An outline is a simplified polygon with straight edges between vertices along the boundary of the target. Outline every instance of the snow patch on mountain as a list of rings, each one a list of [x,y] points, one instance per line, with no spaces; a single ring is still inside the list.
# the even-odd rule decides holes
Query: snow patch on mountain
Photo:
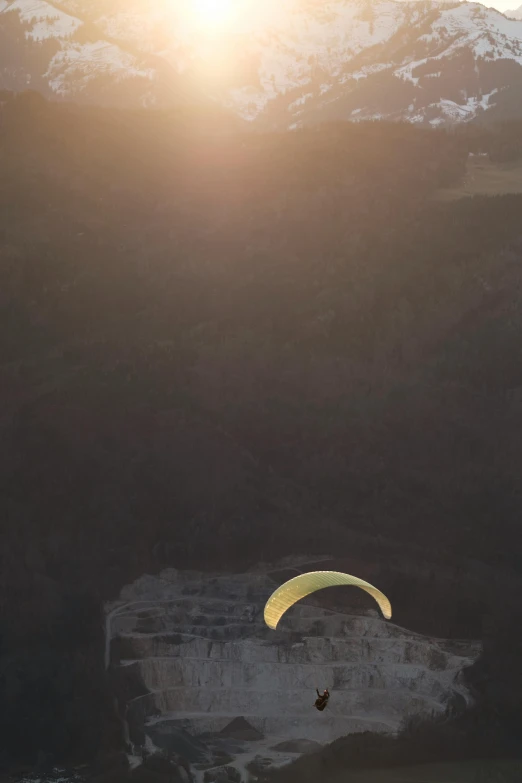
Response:
[[[510,21],[499,12],[476,3],[421,3],[379,0],[371,4],[359,1],[351,3],[331,2],[324,5],[320,13],[316,6],[306,6],[298,17],[284,23],[293,34],[284,33],[283,27],[266,30],[255,39],[255,48],[259,63],[259,81],[239,89],[233,86],[226,91],[225,104],[250,122],[263,115],[275,99],[288,94],[286,110],[292,118],[287,127],[293,127],[297,116],[303,115],[301,103],[306,93],[308,105],[319,111],[319,99],[328,91],[328,103],[334,103],[349,92],[361,81],[387,72],[390,76],[410,83],[420,94],[425,79],[435,83],[455,58],[466,52],[474,57],[477,76],[480,63],[509,60],[522,66],[522,23]],[[400,111],[403,118],[426,121],[426,114],[438,108],[440,123],[471,119],[480,111],[487,111],[492,105],[483,99],[480,90],[471,97],[464,88],[462,102],[451,95],[442,93],[439,100],[428,101],[422,110],[410,110],[411,97]],[[388,117],[390,113],[376,106],[364,106],[365,96],[361,91],[361,119]],[[350,107],[345,119],[353,118],[355,109]],[[503,85],[498,85],[489,95],[498,92]],[[317,82],[319,74],[324,78]]]
[[[229,98],[224,100],[225,107],[235,111],[243,119],[250,122],[256,120],[266,107],[270,99],[275,96],[275,91],[272,96],[269,92],[261,93],[252,88],[246,87],[242,88],[229,90]]]
[[[441,116],[429,121],[432,126],[440,125],[449,120],[455,122],[468,120],[476,115],[478,109],[487,110],[490,98],[499,91],[495,88],[492,92],[479,99],[473,96],[469,97],[465,104],[457,104],[456,102],[448,100],[442,100],[436,104],[431,104],[429,108],[438,107],[441,112]]]
[[[7,0],[0,0],[0,13],[7,12],[18,12],[22,21],[32,24],[32,29],[26,32],[26,37],[30,38],[35,41],[40,41],[50,38],[65,38],[73,34],[82,24],[80,20],[60,10],[44,0],[16,0],[12,3]]]
[[[388,40],[399,27],[404,18],[403,6],[389,0],[385,0],[367,9],[361,4],[340,2],[327,4],[322,15],[313,16],[301,15],[293,20],[291,40],[294,44],[294,50],[302,55],[317,55],[325,57],[328,53],[328,48],[333,49],[341,61],[348,59],[362,50]]]
[[[363,50],[389,40],[405,21],[406,5],[388,0],[384,0],[371,7],[371,18],[366,19],[366,8],[360,3],[330,3],[325,5],[323,13],[314,18],[304,13],[284,22],[280,29],[272,29],[262,50],[262,71],[275,74],[279,69],[287,75],[291,70],[290,80],[286,79],[286,88],[302,85],[317,67],[321,67],[334,75],[338,74],[342,66]],[[281,83],[280,77],[276,82]]]
[[[52,59],[46,75],[52,88],[57,95],[68,96],[71,74],[75,73],[75,80],[78,85],[82,80],[83,84],[97,77],[98,73],[109,70],[116,79],[123,80],[132,77],[140,77],[152,80],[155,72],[151,69],[141,69],[136,67],[133,56],[124,52],[115,45],[102,41],[92,43],[71,45],[64,51],[58,52]]]
[[[359,81],[361,79],[367,78],[368,76],[390,68],[390,64],[386,63],[377,63],[372,65],[366,66],[357,71],[353,71],[343,76],[339,81],[342,84],[351,80]]]
[[[130,12],[119,12],[112,16],[104,15],[96,19],[96,22],[106,35],[117,40],[122,40],[130,43],[139,44],[142,49],[152,52],[155,50],[155,36],[159,35],[162,22],[162,17],[156,14],[152,8],[150,13],[146,15],[136,15]]]
[[[147,106],[156,105],[159,83],[157,71],[125,43],[120,45],[112,40],[107,39],[99,28],[83,15],[76,16],[45,0],[0,0],[0,17],[5,14],[6,23],[2,31],[8,46],[15,47],[18,35],[22,32],[26,41],[24,55],[30,51],[30,47],[48,47],[38,49],[37,61],[40,71],[34,73],[29,70],[33,64],[33,58],[21,59],[28,71],[24,73],[24,65],[20,65],[15,72],[18,83],[13,83],[13,68],[4,68],[5,85],[0,71],[0,87],[24,89],[27,84],[37,84],[39,89],[47,90],[56,97],[67,99],[113,102]]]
[[[127,105],[169,105],[181,96],[205,96],[246,120],[274,128],[291,128],[322,120],[401,119],[435,125],[469,120],[495,107],[494,95],[522,85],[522,21],[510,20],[499,12],[474,2],[393,0],[267,0],[262,5],[246,0],[234,27],[219,35],[198,29],[181,0],[61,0],[58,8],[49,0],[0,0],[0,12],[17,12],[28,45],[41,46],[50,40],[48,59],[40,73],[32,73],[33,59],[27,58],[27,75],[20,70],[19,85],[48,83],[49,91],[60,97]],[[18,46],[15,33],[9,45]]]
[[[507,20],[500,13],[476,4],[463,3],[460,7],[443,10],[438,18],[433,22],[431,33],[425,34],[418,39],[428,44],[435,44],[443,48],[434,55],[411,61],[396,70],[396,74],[417,84],[419,80],[411,74],[414,70],[430,61],[440,61],[451,57],[467,46],[475,56],[486,60],[511,59],[522,65],[522,23]],[[449,40],[448,47],[443,45]]]

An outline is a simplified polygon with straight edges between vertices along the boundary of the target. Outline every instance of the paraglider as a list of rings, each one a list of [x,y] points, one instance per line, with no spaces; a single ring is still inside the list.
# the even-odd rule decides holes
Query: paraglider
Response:
[[[317,698],[315,701],[314,705],[319,711],[323,711],[327,705],[330,695],[328,689],[323,690],[325,691],[321,695],[316,687]]]
[[[368,582],[351,575],[334,571],[316,571],[302,574],[289,580],[275,590],[266,603],[264,610],[264,618],[266,623],[270,628],[275,630],[281,618],[289,608],[301,599],[323,588],[337,586],[355,586],[364,590],[375,599],[385,619],[390,619],[392,615],[392,609],[389,599],[379,590]],[[322,712],[327,706],[330,695],[327,688],[321,695],[316,687],[317,698],[314,704],[317,710]]]
[[[264,610],[264,618],[266,623],[270,628],[275,630],[282,616],[295,603],[308,595],[326,587],[341,586],[355,586],[364,590],[374,598],[379,606],[385,619],[390,619],[392,615],[392,608],[389,600],[382,592],[368,582],[351,575],[334,571],[315,571],[302,574],[289,580],[275,590],[267,601]]]

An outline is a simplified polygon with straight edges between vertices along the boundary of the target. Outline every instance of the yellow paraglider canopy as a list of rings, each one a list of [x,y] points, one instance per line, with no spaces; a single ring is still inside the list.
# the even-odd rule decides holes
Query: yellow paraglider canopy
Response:
[[[385,619],[390,619],[392,615],[392,610],[390,602],[384,594],[368,582],[351,575],[334,571],[315,571],[302,574],[289,580],[275,590],[266,603],[264,610],[264,617],[266,624],[271,628],[275,630],[282,616],[293,604],[310,594],[326,587],[341,586],[355,586],[364,590],[372,596],[378,604]]]

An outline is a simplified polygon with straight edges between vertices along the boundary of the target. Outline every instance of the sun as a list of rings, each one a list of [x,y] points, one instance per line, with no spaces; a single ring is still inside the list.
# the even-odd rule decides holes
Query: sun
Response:
[[[238,0],[188,0],[188,10],[193,24],[202,31],[214,32],[223,31],[232,26],[235,20],[236,13],[238,9]]]

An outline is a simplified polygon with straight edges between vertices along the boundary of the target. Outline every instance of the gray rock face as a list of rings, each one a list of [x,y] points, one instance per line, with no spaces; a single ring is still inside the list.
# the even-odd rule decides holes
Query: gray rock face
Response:
[[[472,663],[481,650],[477,642],[456,646],[441,640],[429,639],[382,620],[373,609],[362,615],[343,614],[314,606],[313,598],[294,606],[274,633],[263,622],[263,606],[276,584],[267,574],[254,573],[213,576],[167,569],[156,577],[145,576],[122,591],[121,601],[107,607],[107,655],[117,675],[132,683],[126,707],[130,744],[164,748],[182,755],[203,772],[232,765],[241,775],[257,756],[276,764],[284,764],[301,753],[349,733],[361,731],[395,732],[403,720],[414,715],[436,714],[469,702],[469,695],[459,680],[461,670]],[[331,689],[330,705],[322,714],[313,709],[316,687]]]
[[[204,783],[241,783],[241,774],[235,767],[225,766],[227,765],[208,770],[204,774]]]

